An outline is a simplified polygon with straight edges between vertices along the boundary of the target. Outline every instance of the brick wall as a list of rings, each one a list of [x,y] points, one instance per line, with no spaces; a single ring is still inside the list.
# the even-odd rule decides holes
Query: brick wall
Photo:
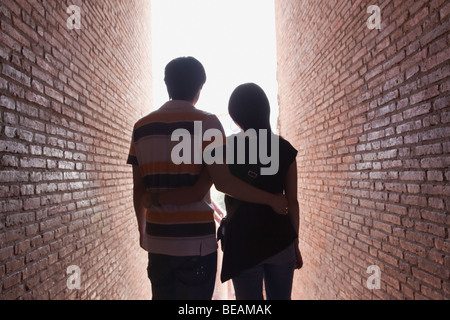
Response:
[[[8,0],[0,2],[0,162],[0,299],[137,299],[150,297],[149,282],[146,275],[146,254],[138,247],[138,238],[132,203],[132,187],[131,168],[125,165],[133,125],[138,118],[149,111],[151,95],[150,10],[147,0],[77,1]],[[66,7],[74,4],[80,7],[81,29],[68,29]],[[81,272],[81,287],[78,291],[67,288],[67,267],[77,265]]]
[[[280,132],[298,148],[299,192],[301,215],[301,246],[305,261],[304,269],[296,273],[294,298],[321,299],[450,299],[450,242],[449,238],[450,210],[450,62],[450,2],[443,0],[424,1],[388,0],[384,1],[316,0],[295,1],[277,0],[276,5],[279,79]],[[371,16],[366,9],[371,5],[378,5],[381,10],[381,30],[368,28],[366,22]],[[379,266],[381,273],[380,289],[370,289],[366,283],[374,284],[374,272],[366,273],[370,265]]]

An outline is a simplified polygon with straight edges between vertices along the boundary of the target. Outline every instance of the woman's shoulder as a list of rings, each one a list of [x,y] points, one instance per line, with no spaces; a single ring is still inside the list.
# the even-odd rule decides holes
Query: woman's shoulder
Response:
[[[290,142],[281,136],[278,135],[279,138],[280,150],[288,151],[293,153],[297,154],[298,151],[297,150]]]

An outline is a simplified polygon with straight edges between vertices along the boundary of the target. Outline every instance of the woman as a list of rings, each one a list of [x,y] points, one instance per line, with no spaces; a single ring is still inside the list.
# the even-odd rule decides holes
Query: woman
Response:
[[[270,125],[270,104],[264,91],[256,84],[248,83],[237,87],[231,96],[229,103],[229,114],[239,127],[246,132],[255,132],[254,136],[247,135],[245,149],[246,159],[245,163],[237,161],[238,151],[229,149],[224,152],[234,151],[234,164],[229,164],[230,171],[233,175],[258,188],[274,194],[285,194],[288,202],[288,210],[286,215],[276,213],[270,206],[246,202],[227,195],[225,199],[227,214],[225,233],[221,240],[224,253],[221,277],[222,282],[232,279],[237,300],[262,300],[264,296],[263,291],[263,282],[268,300],[290,300],[294,270],[301,267],[301,257],[298,245],[299,215],[299,205],[297,199],[297,174],[296,151],[289,142],[273,134]],[[192,199],[202,198],[211,186],[211,181],[206,172],[203,172],[195,186],[158,194],[158,203],[163,204],[180,204],[192,202]],[[278,150],[278,171],[273,175],[261,175],[261,168],[268,167],[259,161],[255,163],[250,160],[250,151],[254,152],[250,145],[265,149],[267,155]],[[272,140],[266,137],[262,140],[260,134],[272,135]],[[146,206],[150,205],[150,196],[145,197]],[[272,145],[274,140],[278,148]],[[232,144],[236,149],[239,144]]]
[[[274,193],[285,193],[288,201],[288,215],[278,215],[270,207],[245,202],[226,196],[226,202],[228,221],[223,242],[224,253],[221,280],[226,281],[232,278],[237,300],[258,300],[263,299],[263,281],[264,281],[267,300],[290,300],[291,294],[293,277],[295,268],[300,266],[295,261],[301,262],[301,256],[298,248],[299,208],[297,197],[297,167],[296,158],[297,152],[289,142],[278,136],[279,146],[279,169],[275,175],[260,175],[257,167],[265,167],[259,162],[255,164],[234,164],[229,166],[231,173],[260,189]],[[275,149],[271,142],[274,139],[265,139],[262,143],[258,134],[268,132],[273,135],[270,126],[270,104],[264,91],[258,85],[249,83],[239,86],[232,94],[229,104],[229,113],[238,126],[246,132],[253,128],[257,134],[258,146],[267,141],[267,150]],[[249,146],[253,142],[248,138]]]

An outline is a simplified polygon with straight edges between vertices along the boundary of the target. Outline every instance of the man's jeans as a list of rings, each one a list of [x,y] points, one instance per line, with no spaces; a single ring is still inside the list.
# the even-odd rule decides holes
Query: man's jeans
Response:
[[[232,279],[237,300],[263,300],[263,279],[265,284],[266,298],[269,300],[291,300],[292,285],[296,261],[294,245],[292,243],[288,248],[264,261],[255,267],[242,271],[238,276]]]
[[[152,285],[153,300],[211,300],[214,292],[216,274],[217,270],[217,251],[207,256],[181,257],[156,254],[149,253],[148,276]]]

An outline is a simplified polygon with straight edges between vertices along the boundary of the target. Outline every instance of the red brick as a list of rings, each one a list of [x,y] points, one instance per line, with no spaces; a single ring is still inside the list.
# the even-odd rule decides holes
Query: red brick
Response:
[[[279,132],[299,149],[299,199],[301,211],[300,243],[310,264],[305,266],[300,277],[295,279],[295,298],[308,299],[321,299],[328,297],[347,299],[361,297],[395,299],[421,299],[450,298],[449,292],[440,285],[448,280],[448,274],[438,265],[448,257],[450,250],[443,251],[443,256],[427,254],[435,245],[445,243],[447,219],[445,213],[450,204],[446,197],[450,191],[444,186],[450,175],[445,168],[450,166],[448,158],[450,130],[447,111],[450,105],[446,94],[450,89],[448,59],[449,6],[443,0],[411,1],[386,1],[382,7],[383,26],[381,31],[366,29],[362,12],[371,4],[367,1],[358,2],[359,10],[355,10],[348,1],[334,7],[324,0],[298,3],[294,1],[280,0],[275,3],[276,10],[279,99],[280,111]],[[375,294],[366,288],[355,289],[356,284],[364,283],[365,276],[361,273],[341,271],[328,261],[346,261],[346,266],[370,264],[375,256],[379,265],[384,267],[385,284]],[[367,218],[357,224],[332,219],[356,211]],[[358,231],[358,240],[365,243],[364,247],[357,245],[354,234],[342,227],[343,223]],[[343,17],[348,25],[355,25],[350,34],[342,23],[338,24],[336,17]],[[320,100],[312,100],[313,93],[322,92],[327,88]],[[350,83],[355,76],[360,77],[353,88]],[[345,153],[345,166],[331,166],[341,162]],[[318,234],[309,229],[326,230]],[[338,103],[345,100],[345,109]],[[355,147],[345,149],[343,145]]]
[[[66,30],[66,6],[58,6],[51,2],[39,2],[23,0],[12,0],[1,3],[0,46],[0,128],[2,135],[0,142],[0,211],[5,218],[0,223],[0,299],[75,299],[95,297],[102,299],[147,299],[151,297],[150,286],[145,270],[147,256],[134,239],[138,239],[132,201],[132,178],[130,168],[125,164],[132,126],[152,104],[151,87],[150,16],[149,3],[132,4],[124,0],[119,0],[113,4],[103,4],[90,0],[83,2],[82,32]],[[77,292],[66,289],[66,268],[71,264],[80,266],[83,271],[83,289]],[[99,219],[96,227],[88,223],[94,206]],[[112,14],[108,19],[114,30],[103,23],[107,12],[127,12],[127,15]],[[117,38],[134,45],[126,48],[115,45]],[[103,219],[109,223],[101,226]],[[138,23],[142,28],[136,29]]]
[[[8,109],[14,110],[16,105],[15,100],[9,97],[3,95],[1,96],[0,97],[0,106],[5,107]]]
[[[400,180],[413,181],[424,181],[425,179],[425,172],[423,171],[406,171],[404,172],[400,172],[399,175]]]
[[[440,11],[440,19],[443,20],[445,19],[450,12],[450,5],[448,2],[445,6],[444,5]]]

